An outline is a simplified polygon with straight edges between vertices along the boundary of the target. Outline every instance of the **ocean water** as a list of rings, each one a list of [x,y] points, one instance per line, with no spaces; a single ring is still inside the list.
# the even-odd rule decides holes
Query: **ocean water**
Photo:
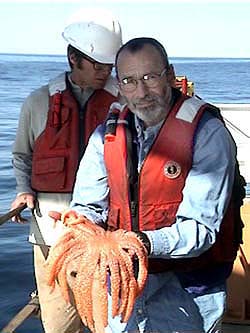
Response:
[[[8,211],[11,203],[15,196],[15,181],[11,164],[11,149],[14,139],[21,105],[26,97],[32,90],[46,83],[51,78],[68,68],[66,58],[62,56],[12,55],[7,54],[0,54],[0,216]],[[31,245],[27,242],[28,224],[20,225],[9,222],[0,227],[0,331],[9,321],[29,300],[29,293],[36,289],[34,280]],[[175,58],[171,59],[177,75],[186,75],[194,84],[196,94],[211,103],[250,103],[249,89],[250,85],[250,59],[192,58]],[[17,333],[39,333],[43,331],[38,319],[29,319],[17,329]],[[30,217],[26,211],[26,217]]]

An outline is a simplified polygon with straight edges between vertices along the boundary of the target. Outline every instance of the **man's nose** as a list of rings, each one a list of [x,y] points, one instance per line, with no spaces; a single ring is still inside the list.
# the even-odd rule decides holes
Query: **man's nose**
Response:
[[[142,80],[138,80],[137,82],[136,93],[137,97],[141,98],[145,97],[148,93],[148,88],[146,84]]]

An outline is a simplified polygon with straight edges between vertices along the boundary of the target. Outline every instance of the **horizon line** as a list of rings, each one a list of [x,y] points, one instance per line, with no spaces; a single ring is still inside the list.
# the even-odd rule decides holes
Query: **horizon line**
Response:
[[[28,56],[33,56],[56,57],[63,57],[67,58],[67,55],[61,54],[55,54],[37,53],[23,53],[5,52],[1,52],[0,50],[0,55],[5,55]],[[169,56],[170,59],[175,58],[196,58],[213,59],[215,58],[220,59],[250,59],[250,57],[230,56]]]

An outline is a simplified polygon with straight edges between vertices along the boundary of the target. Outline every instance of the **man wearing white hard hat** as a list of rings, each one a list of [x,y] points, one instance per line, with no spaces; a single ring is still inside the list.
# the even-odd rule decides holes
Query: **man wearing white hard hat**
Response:
[[[83,327],[74,306],[66,304],[57,284],[52,292],[48,284],[45,267],[45,262],[50,246],[54,244],[64,231],[64,227],[59,221],[55,224],[53,218],[49,217],[49,211],[60,211],[67,209],[72,196],[72,192],[79,161],[84,151],[91,132],[105,119],[111,103],[117,100],[118,92],[115,80],[111,75],[116,53],[122,44],[121,28],[119,22],[112,17],[110,13],[96,10],[85,10],[77,12],[70,20],[62,34],[68,45],[67,53],[70,71],[66,71],[31,93],[24,102],[21,112],[15,141],[13,147],[13,164],[17,185],[17,196],[10,207],[13,209],[25,203],[32,211],[32,218],[29,239],[34,245],[34,262],[37,285],[41,309],[41,315],[45,333],[74,333],[83,332]],[[25,221],[19,214],[12,219],[17,222]]]

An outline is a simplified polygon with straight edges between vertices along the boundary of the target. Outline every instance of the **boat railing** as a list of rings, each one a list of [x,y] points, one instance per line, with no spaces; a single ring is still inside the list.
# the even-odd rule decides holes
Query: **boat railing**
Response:
[[[250,117],[250,104],[235,104],[225,103],[221,103],[219,104],[215,104],[223,113],[223,118],[225,121],[226,125],[230,128],[231,128],[241,134],[245,137],[249,139],[250,137],[250,135],[249,135],[244,131],[227,118],[225,115],[226,112],[243,111],[249,112],[249,119]]]
[[[8,323],[0,332],[1,333],[15,333],[15,330],[25,321],[29,318],[34,316],[38,318],[40,318],[40,308],[39,299],[37,291],[33,291],[30,295],[31,299]]]

